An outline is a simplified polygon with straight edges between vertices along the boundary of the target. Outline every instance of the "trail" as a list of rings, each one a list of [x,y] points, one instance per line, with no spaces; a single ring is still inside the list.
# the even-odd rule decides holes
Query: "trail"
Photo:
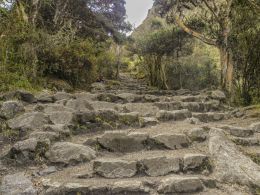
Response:
[[[12,100],[13,96],[6,96],[0,112],[6,119],[1,121],[14,131],[18,132],[20,136],[16,143],[8,144],[6,140],[2,140],[0,168],[2,184],[1,189],[2,194],[95,194],[99,195],[112,194],[140,195],[147,194],[220,194],[253,194],[248,183],[242,183],[236,179],[236,170],[230,174],[235,175],[232,181],[226,178],[222,179],[217,174],[230,171],[217,169],[222,166],[220,154],[209,150],[209,143],[214,145],[215,127],[219,132],[224,133],[223,138],[235,148],[231,151],[238,155],[237,162],[228,162],[240,164],[240,159],[246,159],[245,161],[259,173],[259,166],[250,159],[259,159],[260,151],[260,131],[256,123],[259,122],[259,110],[253,109],[235,109],[227,106],[225,95],[220,91],[191,91],[187,90],[171,91],[161,91],[148,87],[145,82],[134,79],[125,73],[120,75],[119,81],[106,81],[94,84],[91,92],[80,92],[72,94],[61,92],[53,94],[46,93],[40,94],[35,97],[31,94],[20,92],[15,95],[21,100]],[[18,178],[25,183],[20,183],[13,178]],[[218,139],[222,140],[222,133]]]

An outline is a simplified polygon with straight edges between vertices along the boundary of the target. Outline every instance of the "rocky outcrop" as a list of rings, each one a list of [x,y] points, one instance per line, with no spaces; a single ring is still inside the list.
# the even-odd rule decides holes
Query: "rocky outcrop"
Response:
[[[212,156],[215,169],[214,172],[217,179],[222,182],[233,183],[237,183],[242,185],[246,185],[251,186],[249,185],[260,187],[260,167],[256,164],[248,157],[241,152],[239,150],[233,142],[228,139],[223,130],[214,128],[210,130],[209,146],[209,150]]]

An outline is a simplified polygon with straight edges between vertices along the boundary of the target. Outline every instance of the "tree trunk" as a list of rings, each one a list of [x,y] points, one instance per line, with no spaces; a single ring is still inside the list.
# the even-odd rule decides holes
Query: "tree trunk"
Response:
[[[233,76],[233,72],[234,66],[233,68],[232,52],[228,49],[224,47],[219,47],[220,56],[221,70],[221,82],[222,88],[230,92],[232,91]]]
[[[39,8],[40,0],[32,0],[31,10],[30,17],[30,21],[33,26],[37,25],[36,24],[37,17]]]

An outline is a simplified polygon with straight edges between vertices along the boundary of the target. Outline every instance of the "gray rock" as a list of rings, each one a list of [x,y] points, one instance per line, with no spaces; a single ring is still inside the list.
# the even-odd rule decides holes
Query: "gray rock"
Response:
[[[153,158],[147,158],[140,161],[139,164],[141,164],[142,167],[144,172],[149,176],[155,177],[158,176],[162,176],[166,175],[170,173],[176,173],[180,171],[180,164],[181,160],[180,158],[168,157],[155,157]]]
[[[225,114],[223,113],[219,113],[210,112],[206,113],[194,113],[192,114],[194,118],[198,118],[201,121],[206,123],[209,122],[219,121],[224,119],[225,118]]]
[[[185,154],[183,160],[183,167],[184,171],[190,170],[195,171],[199,171],[204,170],[208,168],[209,168],[209,164],[208,157],[206,155],[200,154]]]
[[[123,104],[122,108],[121,106],[121,111],[126,112],[136,112],[140,113],[141,116],[154,116],[159,110],[158,108],[151,103],[126,103],[128,104]]]
[[[185,109],[187,109],[192,112],[203,112],[205,109],[204,104],[199,102],[183,102],[182,104],[182,108]]]
[[[57,170],[55,166],[51,166],[49,167],[48,167],[40,171],[39,174],[40,176],[44,176],[57,172]]]
[[[204,188],[202,183],[198,177],[183,177],[178,176],[174,177],[170,177],[162,180],[159,185],[158,190],[159,193],[167,194],[176,193],[193,193],[198,192],[203,190],[203,188]]]
[[[65,92],[56,92],[58,93],[54,94],[53,99],[54,97],[54,101],[67,100],[72,99],[75,97],[73,95]]]
[[[14,117],[18,114],[25,111],[24,108],[24,107],[20,102],[16,101],[6,101],[8,102],[4,102],[1,107],[0,112],[0,117],[4,118],[5,119],[10,119]]]
[[[142,102],[144,98],[142,95],[139,95],[131,93],[120,93],[122,94],[118,94],[118,98],[119,97],[125,100],[129,103],[131,103]]]
[[[161,134],[154,136],[151,138],[156,144],[161,145],[169,149],[179,149],[183,148],[188,147],[190,143],[186,135],[182,134]]]
[[[254,133],[254,131],[252,129],[248,128],[239,127],[224,125],[226,126],[222,126],[221,129],[223,129],[230,133],[231,135],[239,137],[248,137],[253,135]]]
[[[145,186],[142,181],[118,181],[113,184],[111,188],[111,193],[114,195],[127,195],[146,195],[150,194],[149,192],[149,188],[145,187]]]
[[[42,129],[43,131],[47,132],[51,132],[58,133],[61,138],[67,137],[71,135],[70,129],[69,129],[68,125],[61,124],[58,124],[54,125],[44,125]]]
[[[107,93],[102,93],[98,95],[97,98],[98,101],[112,102],[115,103],[126,103],[126,100],[125,100],[118,96],[113,94]]]
[[[211,92],[211,97],[214,99],[221,100],[225,100],[226,98],[226,96],[224,92],[220,90],[216,90]]]
[[[175,102],[177,101],[173,102],[157,102],[153,104],[161,110],[165,110],[170,111],[182,109],[182,107],[181,102]]]
[[[25,131],[30,130],[34,130],[39,129],[44,126],[44,125],[49,123],[49,119],[45,114],[37,112],[32,112],[30,113],[26,113],[22,115],[8,121],[8,126],[12,129]]]
[[[257,122],[250,125],[251,130],[252,129],[256,132],[260,133],[260,122]]]
[[[193,141],[197,141],[201,142],[206,140],[208,136],[209,130],[205,128],[196,128],[189,130],[185,131],[185,132],[189,138]]]
[[[204,102],[204,111],[209,112],[216,111],[220,110],[221,106],[221,104],[219,100],[209,100],[211,101]]]
[[[37,131],[32,133],[31,133],[29,137],[31,138],[35,138],[35,139],[43,141],[46,140],[54,141],[59,139],[59,134],[55,132],[47,132]]]
[[[55,103],[53,104],[49,104],[43,105],[43,111],[46,113],[61,112],[74,112],[75,110],[71,108],[65,106],[61,104]]]
[[[202,98],[201,96],[183,96],[182,98],[181,96],[181,101],[184,102],[201,102]]]
[[[153,95],[145,95],[144,97],[144,101],[147,102],[157,102],[161,99],[157,96]]]
[[[233,137],[232,140],[233,141],[238,145],[247,146],[259,146],[260,144],[260,139],[258,138],[253,137],[251,138],[245,138],[237,137]]]
[[[226,182],[234,184],[235,183],[242,185],[246,185],[250,186],[251,185],[255,186],[260,187],[260,167],[256,164],[249,158],[242,153],[231,140],[228,139],[223,130],[219,129],[212,128],[210,132],[209,146],[209,150],[212,156],[215,169],[214,171],[216,179],[222,182]]]
[[[53,95],[52,95],[48,93],[41,93],[43,94],[39,94],[37,97],[37,102],[44,103],[53,103],[54,102],[54,98]]]
[[[114,152],[130,152],[139,151],[145,149],[145,142],[147,141],[148,137],[148,135],[144,133],[136,133],[128,134],[124,132],[104,132],[106,133],[102,136],[98,138],[98,143],[103,147]]]
[[[93,110],[94,110],[94,109],[88,101],[84,99],[71,99],[73,100],[68,100],[66,104],[66,107],[70,108],[77,111]]]
[[[38,102],[37,101],[37,100],[32,93],[25,91],[18,90],[17,92],[16,90],[15,96],[19,98],[18,99],[25,102],[30,104]]]
[[[26,140],[18,142],[12,147],[8,154],[9,157],[16,160],[18,163],[22,164],[36,160],[41,160],[39,159],[35,159],[38,158],[44,157],[44,156],[49,147],[50,143],[51,142],[47,139],[43,140],[38,140],[34,138],[31,138]]]
[[[52,123],[55,124],[61,124],[68,125],[73,123],[74,114],[71,112],[64,111],[61,111],[57,112],[53,112],[49,114],[49,117]]]
[[[33,184],[29,178],[24,174],[26,173],[15,173],[17,174],[9,175],[5,176],[2,181],[2,185],[0,189],[0,194],[7,195],[37,195],[37,191],[33,185]]]
[[[161,121],[178,120],[183,120],[191,117],[192,116],[191,112],[186,109],[182,110],[172,111],[159,111],[156,115],[157,119]]]
[[[76,98],[77,99],[89,101],[93,101],[97,99],[97,94],[93,94],[88,92],[81,92],[79,93],[75,93],[74,95]]]
[[[159,122],[156,118],[152,117],[140,117],[139,121],[140,127],[143,127],[141,128],[149,126],[154,126],[158,124]]]
[[[57,143],[56,143],[51,147],[49,152],[46,155],[51,162],[55,163],[68,164],[72,164],[90,161],[91,160],[95,158],[96,158],[96,152],[92,149],[87,146],[76,144],[71,143],[67,142],[59,142]]]
[[[110,178],[129,178],[134,176],[137,172],[137,163],[134,161],[129,161],[113,159],[103,159],[99,160],[95,160],[93,163],[93,172],[103,177]]]
[[[203,123],[197,118],[192,117],[187,119],[184,121],[190,124],[194,124],[198,125]]]

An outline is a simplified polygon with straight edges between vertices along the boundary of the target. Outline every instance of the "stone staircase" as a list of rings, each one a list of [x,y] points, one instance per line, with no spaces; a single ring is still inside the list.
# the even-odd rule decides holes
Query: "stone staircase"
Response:
[[[152,89],[145,84],[129,77],[127,74],[122,74],[119,82],[109,81],[94,84],[92,92],[80,92],[72,94],[62,92],[52,93],[45,93],[34,96],[29,93],[20,91],[12,94],[6,94],[1,97],[3,101],[0,111],[2,134],[10,132],[17,136],[17,140],[10,145],[3,137],[0,153],[0,166],[1,194],[46,194],[53,195],[57,194],[80,195],[119,195],[202,194],[208,195],[223,194],[259,194],[260,180],[259,155],[260,151],[260,118],[247,117],[248,113],[228,107],[225,103],[225,94],[220,91],[205,91],[193,92],[188,90],[170,91],[160,91]]]

